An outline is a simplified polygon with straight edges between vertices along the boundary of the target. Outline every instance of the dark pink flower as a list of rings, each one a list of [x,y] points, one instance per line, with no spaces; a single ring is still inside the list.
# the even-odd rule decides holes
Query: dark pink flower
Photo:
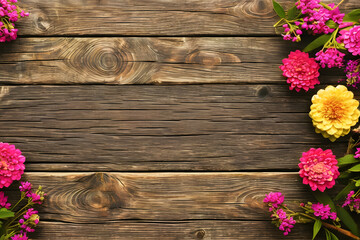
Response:
[[[319,75],[319,70],[320,66],[315,60],[314,58],[309,58],[309,54],[296,50],[295,52],[291,52],[287,58],[283,60],[283,65],[280,66],[280,68],[283,72],[283,76],[287,78],[287,81],[290,85],[289,89],[291,90],[295,89],[298,93],[302,88],[306,91],[313,88],[316,84],[320,84],[318,79]]]
[[[340,68],[344,66],[343,61],[344,63],[344,59],[345,54],[339,51],[335,48],[327,48],[325,52],[322,50],[317,53],[316,52],[316,56],[315,60],[319,62],[320,66],[323,68],[327,67],[330,68],[336,67]]]
[[[314,211],[314,215],[318,217],[321,217],[322,220],[326,220],[330,218],[330,219],[335,220],[336,220],[337,216],[336,212],[331,212],[331,209],[329,205],[324,205],[320,203],[316,203],[318,204],[312,204],[312,208]]]
[[[8,198],[8,197],[4,195],[4,192],[0,192],[0,207],[7,208],[8,210],[11,206],[11,204],[7,202]]]
[[[332,188],[335,184],[335,180],[340,174],[338,170],[337,161],[331,150],[325,150],[325,151],[320,148],[316,149],[312,148],[308,151],[303,153],[298,165],[300,168],[299,174],[303,179],[303,184],[309,184],[312,190],[314,191],[318,189],[322,192],[327,188]]]
[[[28,236],[27,238],[26,233],[22,234],[17,234],[10,238],[13,240],[28,240]]]
[[[274,220],[279,222],[279,230],[283,231],[285,236],[289,234],[296,223],[296,221],[292,218],[294,217],[288,217],[286,212],[282,209],[280,207],[272,216]]]
[[[344,30],[340,31],[341,36],[337,38],[337,41],[341,43],[344,43],[345,48],[353,55],[356,56],[356,55],[360,55],[360,26],[355,26],[349,30]]]
[[[284,201],[284,197],[281,192],[269,192],[271,193],[267,194],[263,201],[263,202],[268,204],[270,206],[269,211],[271,211],[280,207],[280,206]]]
[[[25,163],[25,158],[22,154],[21,156],[21,152],[18,148],[17,150],[14,145],[10,145],[7,143],[0,143],[0,188],[7,187],[9,187],[11,183],[15,180],[20,180],[25,168],[24,161]]]

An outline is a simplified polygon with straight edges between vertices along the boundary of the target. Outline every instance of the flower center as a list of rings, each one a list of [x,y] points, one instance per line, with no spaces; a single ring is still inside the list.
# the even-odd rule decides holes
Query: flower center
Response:
[[[344,112],[344,108],[343,106],[340,102],[336,101],[329,101],[324,104],[325,105],[323,110],[324,114],[324,117],[331,120],[335,120],[340,118],[343,116]]]
[[[312,171],[316,173],[324,173],[322,172],[326,171],[326,166],[323,162],[319,162],[321,163],[318,163],[312,167]]]
[[[6,170],[8,166],[7,162],[0,157],[0,168],[1,168]]]

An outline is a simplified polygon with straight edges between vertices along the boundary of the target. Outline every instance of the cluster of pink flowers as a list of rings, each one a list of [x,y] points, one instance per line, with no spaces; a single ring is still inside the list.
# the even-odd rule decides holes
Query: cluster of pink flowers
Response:
[[[298,9],[300,9],[302,14],[313,14],[315,11],[315,9],[319,9],[321,7],[320,2],[320,0],[299,0],[299,1],[295,3]]]
[[[26,233],[22,234],[17,234],[10,238],[13,240],[28,240],[28,238],[26,234]]]
[[[287,81],[290,85],[289,89],[291,90],[295,89],[298,93],[302,88],[306,91],[313,88],[316,84],[320,84],[318,78],[320,74],[319,71],[320,66],[315,60],[314,58],[309,58],[309,54],[296,50],[295,52],[291,52],[287,58],[283,60],[283,65],[280,66],[280,68],[283,72],[283,76],[287,78]]]
[[[290,26],[287,24],[285,24],[282,26],[284,29],[285,34],[283,34],[283,39],[286,40],[290,40],[294,42],[300,41],[300,35],[304,34],[303,33],[302,30],[299,29],[300,22],[295,22],[295,26]]]
[[[11,183],[15,180],[20,180],[25,168],[24,161],[25,163],[25,158],[22,154],[21,156],[21,152],[18,148],[17,150],[14,145],[10,145],[7,143],[1,143],[0,141],[0,188],[7,187],[9,187]]]
[[[312,204],[312,208],[314,212],[313,214],[318,217],[321,217],[322,220],[333,219],[331,220],[336,220],[337,216],[336,212],[331,212],[331,209],[329,205],[326,205],[319,203],[315,204]]]
[[[270,212],[274,210],[275,209],[279,208],[284,201],[284,197],[281,192],[269,192],[271,193],[267,194],[263,201],[263,202],[268,204],[270,208],[269,209]]]
[[[356,158],[360,158],[360,148],[357,148],[354,156]]]
[[[279,230],[283,231],[285,236],[289,234],[296,223],[296,221],[291,216],[287,216],[286,210],[285,212],[282,207],[286,207],[287,206],[283,204],[284,200],[284,197],[281,192],[270,192],[270,193],[266,195],[263,201],[265,204],[266,202],[269,207],[269,211],[273,213],[272,214],[271,216],[274,222],[279,228]]]
[[[8,198],[9,197],[5,196],[4,192],[0,192],[0,207],[9,209],[11,206],[11,204],[7,202]]]
[[[354,212],[360,213],[360,196],[356,196],[354,191],[350,191],[342,207],[346,207],[347,206],[349,207],[351,211],[356,211]]]
[[[32,184],[29,182],[21,182],[21,184],[19,188],[21,192],[33,202],[33,203],[38,204],[42,204],[46,195],[42,190],[42,189],[40,186],[34,193],[32,190]]]
[[[354,26],[348,30],[344,30],[340,31],[341,36],[337,38],[337,40],[339,43],[343,43],[346,49],[355,56],[358,55],[360,55],[360,26]]]
[[[35,230],[34,228],[39,222],[39,220],[38,211],[34,210],[33,208],[29,208],[27,211],[19,221],[20,227],[22,229],[23,229],[21,233],[32,232],[36,231]]]
[[[283,231],[285,236],[289,234],[296,223],[296,221],[291,217],[287,216],[287,213],[281,208],[277,210],[276,213],[272,214],[271,216],[278,221],[279,226],[279,230]]]
[[[320,66],[323,68],[327,67],[329,68],[336,67],[340,68],[344,66],[344,58],[345,54],[339,51],[335,48],[327,48],[325,52],[322,50],[316,53],[316,57],[315,60],[319,62]]]
[[[11,41],[16,39],[17,35],[18,29],[15,28],[15,22],[17,22],[18,21],[20,17],[24,17],[29,16],[29,13],[25,12],[26,11],[20,9],[15,3],[17,3],[17,0],[0,0],[0,42]]]
[[[346,81],[347,85],[357,88],[357,86],[360,82],[360,60],[349,60],[347,63],[345,70],[346,76],[347,77]]]
[[[300,168],[299,174],[303,179],[303,184],[309,184],[312,190],[314,191],[318,189],[322,192],[327,188],[332,188],[335,184],[335,179],[340,175],[337,164],[338,162],[330,149],[325,150],[325,151],[320,148],[316,149],[312,148],[308,151],[303,153],[298,165]]]

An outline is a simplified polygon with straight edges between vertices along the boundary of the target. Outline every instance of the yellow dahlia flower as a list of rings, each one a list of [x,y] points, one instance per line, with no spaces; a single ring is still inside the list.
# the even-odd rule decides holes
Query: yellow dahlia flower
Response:
[[[330,85],[324,89],[319,90],[317,94],[312,97],[312,101],[311,110],[309,115],[312,119],[316,134],[317,133],[321,133],[325,138],[329,138],[333,142],[341,136],[345,136],[350,132],[350,128],[356,124],[360,115],[360,111],[358,110],[359,102],[353,98],[354,96],[352,92],[347,90],[346,86],[340,85],[336,87]]]

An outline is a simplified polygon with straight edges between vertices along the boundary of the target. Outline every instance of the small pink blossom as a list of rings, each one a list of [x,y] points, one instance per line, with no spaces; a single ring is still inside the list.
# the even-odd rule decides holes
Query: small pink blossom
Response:
[[[360,26],[355,26],[349,30],[344,30],[340,31],[341,36],[337,38],[337,41],[341,43],[344,43],[345,48],[353,55],[356,56],[356,55],[360,55]]]
[[[283,231],[285,236],[289,234],[296,223],[296,221],[292,218],[294,217],[288,217],[286,212],[282,209],[281,208],[277,210],[275,214],[272,215],[272,217],[276,220],[274,221],[279,221],[279,230]]]
[[[271,193],[267,194],[263,201],[264,203],[268,203],[269,207],[270,205],[269,211],[273,211],[275,209],[279,208],[280,206],[284,201],[284,197],[281,192],[269,192]]]
[[[319,62],[320,66],[323,68],[327,67],[330,68],[336,67],[340,68],[344,66],[344,58],[345,54],[339,51],[335,48],[327,48],[325,52],[322,50],[317,53],[316,52],[316,56],[315,60]]]
[[[329,205],[324,205],[320,203],[316,203],[318,204],[312,204],[312,208],[314,211],[314,215],[318,217],[321,217],[322,220],[326,220],[330,218],[330,219],[335,220],[336,220],[337,216],[336,212],[331,212],[331,209]]]
[[[17,234],[10,238],[13,240],[28,240],[28,236],[27,238],[26,233],[22,234]]]
[[[9,197],[5,196],[4,192],[0,192],[0,207],[9,209],[11,206],[11,204],[7,202],[8,198]]]
[[[320,84],[318,79],[319,75],[319,70],[320,66],[315,60],[314,58],[309,58],[309,54],[296,50],[295,52],[291,52],[287,58],[283,60],[283,65],[280,66],[280,68],[283,72],[283,76],[287,78],[287,81],[290,85],[289,89],[291,90],[295,89],[298,93],[302,88],[306,91],[313,88],[316,84]]]
[[[313,191],[318,190],[322,192],[327,188],[332,188],[335,184],[335,180],[340,174],[338,170],[337,161],[331,150],[323,150],[320,148],[316,149],[312,148],[308,151],[303,153],[298,165],[300,168],[299,174],[303,179],[303,184],[309,184]]]

